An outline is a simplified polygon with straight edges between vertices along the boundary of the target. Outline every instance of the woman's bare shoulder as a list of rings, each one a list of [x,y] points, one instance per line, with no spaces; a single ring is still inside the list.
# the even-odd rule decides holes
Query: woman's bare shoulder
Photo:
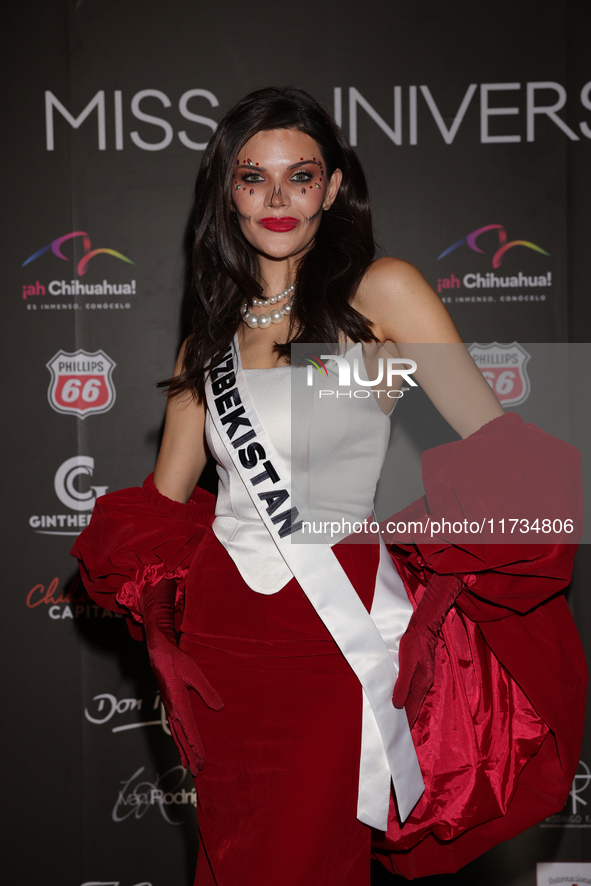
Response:
[[[366,271],[352,305],[373,323],[377,336],[382,340],[414,342],[445,341],[461,341],[457,331],[445,307],[420,271],[408,261],[392,257],[383,257],[372,263]]]
[[[401,307],[409,303],[409,299],[429,299],[433,296],[440,301],[420,271],[410,262],[394,257],[383,257],[373,262],[368,268],[362,280],[356,296],[367,305],[377,309],[395,306]]]
[[[365,272],[364,281],[371,278],[374,283],[388,284],[392,282],[402,284],[414,275],[422,276],[416,267],[411,263],[401,258],[390,256],[384,256],[373,261]]]

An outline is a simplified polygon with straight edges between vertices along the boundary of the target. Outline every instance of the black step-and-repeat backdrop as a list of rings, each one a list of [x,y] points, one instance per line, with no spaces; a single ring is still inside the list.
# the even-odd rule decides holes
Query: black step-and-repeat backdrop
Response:
[[[3,727],[5,883],[185,886],[192,883],[197,844],[195,789],[177,759],[143,647],[128,637],[125,624],[86,599],[68,552],[102,492],[141,483],[154,464],[165,404],[154,383],[170,374],[180,340],[192,182],[204,149],[223,111],[244,93],[266,85],[295,83],[311,91],[331,109],[365,165],[373,200],[378,241],[384,253],[402,256],[422,268],[468,342],[514,343],[512,361],[524,365],[527,342],[589,341],[590,325],[591,72],[587,4],[552,0],[456,0],[448,3],[426,0],[311,2],[206,3],[198,0],[35,0],[13,6],[5,33],[2,292],[4,317],[4,529],[3,662],[5,723]],[[565,810],[452,877],[432,878],[438,882],[534,886],[537,864],[591,859],[591,741],[588,737]],[[588,549],[580,551],[569,599],[587,647],[591,644]],[[509,404],[521,402],[523,378],[490,366],[489,379]],[[540,869],[540,877],[559,876],[560,866]]]

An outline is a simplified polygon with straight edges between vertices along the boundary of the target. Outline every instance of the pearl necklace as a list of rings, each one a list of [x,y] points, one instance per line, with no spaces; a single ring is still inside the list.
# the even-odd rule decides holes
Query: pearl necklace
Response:
[[[272,324],[278,324],[282,322],[287,315],[291,313],[292,308],[293,296],[288,297],[295,289],[295,282],[276,296],[266,299],[253,298],[253,306],[257,306],[268,307],[276,304],[284,299],[289,298],[281,308],[275,308],[267,314],[258,314],[251,310],[246,301],[243,304],[241,310],[242,318],[247,325],[251,328],[267,328]]]

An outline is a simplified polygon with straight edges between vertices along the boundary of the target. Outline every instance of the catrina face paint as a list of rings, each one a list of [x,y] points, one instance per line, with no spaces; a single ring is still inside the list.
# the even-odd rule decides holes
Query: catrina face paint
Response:
[[[309,136],[297,130],[270,130],[257,133],[239,151],[232,172],[232,201],[243,237],[263,256],[278,258],[298,255],[310,247],[322,218],[322,212],[329,209],[336,195],[342,177],[339,169],[330,181],[326,179],[323,161],[316,142]]]

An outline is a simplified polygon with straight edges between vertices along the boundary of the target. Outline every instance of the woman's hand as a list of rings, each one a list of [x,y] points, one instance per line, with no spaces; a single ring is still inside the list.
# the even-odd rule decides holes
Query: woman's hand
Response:
[[[205,753],[195,720],[188,690],[197,692],[205,704],[214,710],[220,710],[223,706],[222,700],[207,680],[194,660],[177,646],[174,625],[176,581],[164,579],[153,587],[146,585],[142,593],[142,614],[147,646],[151,665],[157,681],[162,702],[166,710],[171,733],[179,751],[183,766],[189,769],[194,777],[203,768]]]
[[[393,692],[393,703],[396,708],[405,707],[410,727],[414,725],[427,694],[433,683],[435,671],[435,655],[439,634],[444,621],[456,598],[463,589],[463,584],[457,576],[434,574],[428,583],[404,634],[401,639],[399,649],[399,673]]]

